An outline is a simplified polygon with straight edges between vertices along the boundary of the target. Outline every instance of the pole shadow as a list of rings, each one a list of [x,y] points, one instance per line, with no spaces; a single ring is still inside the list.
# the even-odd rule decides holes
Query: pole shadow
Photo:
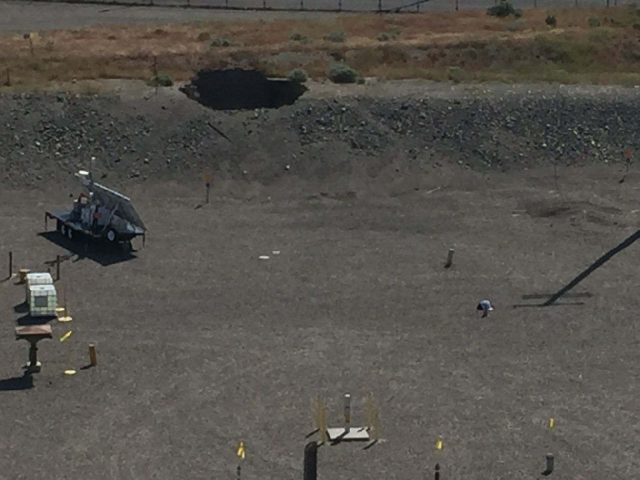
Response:
[[[613,248],[605,253],[596,260],[588,267],[550,297],[547,301],[542,304],[544,306],[549,306],[555,303],[560,297],[564,296],[572,289],[596,270],[603,265],[615,255],[631,245],[640,238],[640,230],[638,230]]]

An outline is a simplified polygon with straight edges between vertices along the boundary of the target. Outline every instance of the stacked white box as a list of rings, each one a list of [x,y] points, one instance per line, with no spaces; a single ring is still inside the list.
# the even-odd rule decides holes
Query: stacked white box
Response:
[[[52,277],[49,273],[45,272],[43,273],[30,273],[26,275],[25,290],[25,300],[28,304],[30,300],[30,287],[36,285],[52,285],[53,281]]]
[[[50,316],[56,316],[57,298],[56,288],[52,285],[34,285],[29,288],[29,308],[31,317]]]

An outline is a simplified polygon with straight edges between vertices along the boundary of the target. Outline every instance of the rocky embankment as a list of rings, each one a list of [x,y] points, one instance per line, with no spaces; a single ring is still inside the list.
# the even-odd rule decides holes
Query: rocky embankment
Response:
[[[227,180],[246,179],[263,184],[275,184],[282,176],[297,176],[309,181],[329,181],[336,176],[366,174],[373,177],[392,166],[398,175],[414,175],[447,166],[484,170],[513,170],[548,164],[616,163],[625,161],[622,150],[635,147],[640,126],[640,95],[638,90],[596,87],[431,87],[393,95],[366,95],[366,88],[353,95],[324,96],[305,95],[293,105],[271,110],[215,111],[207,109],[174,90],[140,96],[57,94],[5,94],[0,97],[0,183],[10,187],[36,186],[66,176],[80,167],[91,168],[101,176],[114,180],[139,182],[167,179],[200,179],[204,171]]]

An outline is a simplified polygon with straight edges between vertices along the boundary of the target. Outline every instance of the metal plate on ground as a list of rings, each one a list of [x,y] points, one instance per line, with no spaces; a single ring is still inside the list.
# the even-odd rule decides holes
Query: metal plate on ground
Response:
[[[362,427],[351,427],[347,433],[344,427],[339,428],[328,428],[327,430],[328,436],[330,441],[369,441],[370,439],[369,433],[367,429]]]

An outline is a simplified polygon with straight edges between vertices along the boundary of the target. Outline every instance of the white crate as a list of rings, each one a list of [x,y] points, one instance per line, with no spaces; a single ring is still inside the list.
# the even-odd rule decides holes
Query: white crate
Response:
[[[31,317],[50,316],[56,316],[57,298],[56,288],[52,285],[34,285],[29,288],[29,309]]]
[[[29,290],[31,286],[38,285],[52,285],[53,281],[52,277],[50,273],[45,272],[43,273],[30,273],[26,275],[25,290],[25,299],[28,304],[30,300]]]

